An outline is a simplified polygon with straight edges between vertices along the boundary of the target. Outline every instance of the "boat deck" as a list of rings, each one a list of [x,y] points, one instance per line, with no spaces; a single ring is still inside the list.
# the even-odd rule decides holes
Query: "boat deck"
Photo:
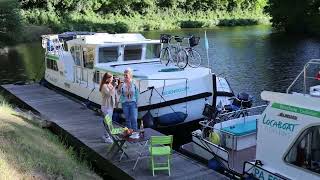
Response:
[[[26,106],[36,112],[42,117],[51,122],[50,129],[64,138],[68,144],[72,145],[78,153],[87,159],[98,171],[102,173],[104,177],[110,177],[114,179],[201,179],[227,179],[226,177],[179,153],[175,151],[172,156],[171,171],[171,176],[165,171],[157,171],[153,178],[149,165],[149,159],[146,151],[146,156],[140,160],[135,169],[136,170],[132,170],[135,160],[138,155],[136,151],[139,146],[127,143],[125,150],[129,157],[129,159],[124,156],[120,162],[118,158],[111,160],[108,156],[108,149],[111,146],[103,142],[101,137],[104,132],[104,128],[102,124],[102,117],[98,115],[93,111],[84,107],[82,104],[71,98],[54,90],[49,89],[38,84],[32,84],[28,85],[1,85],[5,90]]]

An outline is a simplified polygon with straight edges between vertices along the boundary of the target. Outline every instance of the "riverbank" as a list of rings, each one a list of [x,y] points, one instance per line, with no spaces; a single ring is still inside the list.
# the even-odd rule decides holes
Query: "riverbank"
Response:
[[[211,28],[217,26],[241,26],[263,24],[269,24],[270,17],[263,11],[267,4],[267,0],[252,1],[203,1],[199,0],[189,1],[172,0],[168,1],[145,0],[137,1],[128,1],[124,0],[114,1],[102,1],[90,0],[81,2],[64,0],[60,1],[51,0],[38,2],[34,1],[5,0],[1,4],[0,8],[4,23],[4,27],[0,31],[0,46],[10,45],[17,43],[28,42],[38,40],[39,34],[55,33],[59,33],[67,31],[82,31],[101,32],[116,33],[137,32],[158,30],[158,31],[182,29],[183,28]]]
[[[230,12],[226,11],[207,11],[187,12],[172,10],[148,12],[149,13],[143,15],[138,13],[135,13],[129,16],[117,14],[107,14],[101,15],[93,13],[82,14],[80,13],[70,13],[69,15],[62,17],[43,10],[29,10],[27,11],[22,11],[22,14],[29,23],[40,25],[46,25],[52,28],[54,32],[71,31],[101,31],[115,33],[148,31],[151,30],[166,30],[186,28],[208,28],[218,26],[236,26],[247,25],[268,24],[270,18],[262,12],[258,11],[234,11]]]
[[[60,17],[47,11],[37,10],[21,11],[26,22],[23,29],[22,37],[17,42],[28,42],[38,40],[41,34],[54,33],[58,33],[66,31],[82,31],[103,32],[116,33],[137,32],[157,30],[168,30],[188,28],[211,28],[217,26],[242,26],[262,24],[269,24],[269,17],[261,12],[237,11],[232,12],[222,11],[201,11],[193,13],[187,12],[186,13],[177,11],[166,11],[150,12],[146,15],[142,15],[137,13],[130,16],[107,14],[106,15],[90,14],[71,13],[65,17]]]
[[[49,131],[38,126],[38,124],[31,119],[25,117],[13,110],[13,108],[0,97],[0,159],[0,179],[102,179],[92,171],[85,161],[78,159],[72,148],[67,148],[61,143],[60,139]]]

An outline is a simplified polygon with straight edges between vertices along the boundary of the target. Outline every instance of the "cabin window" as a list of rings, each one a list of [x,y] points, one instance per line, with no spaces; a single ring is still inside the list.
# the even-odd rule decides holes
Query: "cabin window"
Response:
[[[83,60],[84,66],[85,68],[89,68],[91,69],[93,68],[94,58],[94,48],[83,48]]]
[[[319,142],[320,136],[320,126],[313,126],[303,131],[303,132],[296,141],[291,148],[285,157],[286,162],[301,168],[304,169],[320,174],[320,140]]]
[[[99,71],[95,71],[93,75],[93,82],[97,83],[98,85],[100,82],[100,72]]]
[[[147,44],[146,49],[146,59],[150,59],[159,58],[160,56],[161,45],[159,44]]]
[[[80,62],[80,56],[81,58],[80,51],[80,46],[73,46],[71,47],[70,48],[70,52],[72,55],[74,61],[76,65],[80,66],[81,65]]]
[[[101,47],[103,48],[99,48],[99,63],[101,63],[116,62],[118,59],[118,47]]]
[[[68,51],[68,46],[67,41],[62,40],[64,45],[64,50],[67,51]]]
[[[47,68],[55,71],[58,71],[57,61],[56,60],[46,59],[47,64]]]
[[[137,60],[141,60],[142,50],[142,45],[126,45],[124,51],[124,61]]]

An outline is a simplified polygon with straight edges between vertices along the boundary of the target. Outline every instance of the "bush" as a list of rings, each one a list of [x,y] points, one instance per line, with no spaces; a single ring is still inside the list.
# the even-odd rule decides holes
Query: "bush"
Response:
[[[205,22],[195,21],[188,20],[186,21],[181,21],[180,23],[180,27],[183,28],[199,28],[203,27],[204,23]]]
[[[241,26],[252,25],[256,25],[258,24],[258,20],[254,19],[221,19],[218,24],[218,26]]]
[[[29,1],[25,1],[24,8],[21,12],[27,24],[49,27],[52,31],[57,33],[65,31],[82,31],[105,32],[113,33],[134,32],[154,30],[165,30],[185,28],[200,28],[204,27],[209,28],[218,25],[222,26],[249,25],[269,22],[267,17],[262,11],[262,7],[258,8],[252,8],[257,6],[255,6],[243,5],[230,12],[226,5],[217,5],[218,1],[208,10],[197,9],[193,4],[176,0],[163,0],[159,1],[147,0],[140,0],[126,1],[122,0],[118,2],[114,0],[99,0],[92,2],[91,0],[74,5],[76,1],[68,0],[68,5],[66,0],[52,2],[49,0],[38,6]],[[199,4],[198,0],[194,0],[202,7],[206,7],[210,4],[204,2]],[[251,5],[258,0],[250,0]],[[61,7],[66,7],[63,13]],[[190,4],[187,6],[183,6],[183,3]],[[113,7],[122,7],[121,10]],[[220,0],[222,4],[227,1]],[[50,5],[45,3],[51,2]]]
[[[20,36],[16,36],[21,30],[21,25],[22,25],[21,21],[21,17],[19,4],[17,0],[1,0],[0,3],[0,30],[0,40],[4,41],[5,42],[12,42],[20,40],[17,38]]]

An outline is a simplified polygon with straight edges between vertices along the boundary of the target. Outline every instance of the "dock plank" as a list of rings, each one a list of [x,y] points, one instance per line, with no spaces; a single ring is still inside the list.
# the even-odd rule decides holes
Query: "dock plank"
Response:
[[[152,173],[149,166],[149,159],[147,155],[140,160],[135,170],[133,172],[132,168],[138,155],[137,151],[139,147],[135,144],[127,143],[125,150],[129,155],[129,159],[125,158],[119,162],[118,159],[112,160],[107,156],[110,145],[103,142],[101,137],[105,131],[102,122],[103,118],[96,115],[96,113],[89,109],[83,107],[83,105],[78,102],[63,95],[58,92],[39,85],[40,84],[20,85],[2,85],[2,87],[12,94],[37,111],[48,120],[56,124],[61,128],[103,157],[105,161],[113,164],[123,172],[135,179],[205,179],[227,179],[226,177],[214,171],[209,169],[201,164],[177,152],[173,152],[172,159],[171,176],[167,176],[167,172],[157,171],[155,177],[152,177]]]

